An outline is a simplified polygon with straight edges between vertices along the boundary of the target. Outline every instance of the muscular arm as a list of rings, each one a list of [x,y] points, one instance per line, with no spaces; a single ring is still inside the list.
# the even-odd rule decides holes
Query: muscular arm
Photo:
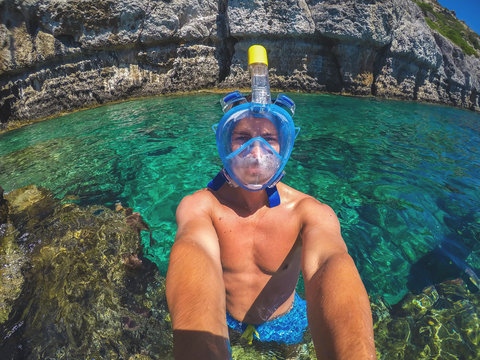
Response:
[[[301,211],[303,218],[302,238],[303,242],[302,266],[307,304],[307,314],[316,352],[318,359],[376,359],[373,335],[373,327],[369,299],[355,265],[347,250],[346,246],[341,236],[339,221],[331,208],[312,199],[305,199]]]
[[[166,295],[171,316],[174,336],[174,353],[176,359],[191,359],[195,358],[216,359],[229,359],[228,340],[228,332],[226,324],[225,299],[225,291],[217,236],[208,211],[208,194],[197,193],[183,199],[177,210],[177,232],[174,245],[171,250],[169,265],[166,282]]]

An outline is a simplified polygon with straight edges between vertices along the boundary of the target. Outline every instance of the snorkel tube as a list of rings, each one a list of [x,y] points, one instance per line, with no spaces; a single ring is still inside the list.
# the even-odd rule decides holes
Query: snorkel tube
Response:
[[[228,94],[221,101],[222,108],[225,113],[219,123],[213,127],[216,134],[217,148],[224,167],[214,180],[209,183],[208,187],[216,191],[226,182],[235,187],[239,186],[250,191],[266,190],[269,196],[270,208],[280,203],[276,185],[284,175],[283,169],[291,153],[298,128],[294,126],[292,117],[295,111],[295,104],[287,96],[280,94],[272,105],[268,75],[268,62],[265,48],[259,45],[249,47],[248,54],[248,67],[251,79],[252,92],[250,102],[238,90]],[[232,141],[234,131],[239,124],[248,124],[249,129],[253,129],[258,121],[265,121],[276,136],[273,142],[267,135],[256,134],[246,139],[240,147],[234,147]],[[262,149],[262,155],[253,157],[253,152],[258,153],[258,149]],[[248,168],[254,161],[256,169],[254,171]],[[252,175],[255,171],[261,175],[253,179]]]
[[[251,103],[259,105],[264,105],[271,104],[270,88],[268,74],[268,63],[266,50],[263,46],[257,45],[252,45],[248,51],[248,67],[251,78],[252,98]]]

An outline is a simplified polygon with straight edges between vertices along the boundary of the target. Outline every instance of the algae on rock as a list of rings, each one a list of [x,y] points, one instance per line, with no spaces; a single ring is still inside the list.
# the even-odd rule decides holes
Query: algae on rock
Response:
[[[470,292],[466,284],[461,280],[453,280],[429,287],[417,295],[409,293],[404,299],[389,310],[389,315],[375,323],[375,340],[379,359],[459,359],[472,360],[480,358],[480,294]],[[376,312],[383,313],[382,309],[374,307],[374,318]]]
[[[4,223],[0,225],[0,312],[0,325],[6,321],[15,301],[20,294],[24,283],[24,278],[21,271],[24,263],[24,255],[18,246],[15,240],[15,230],[11,224]]]
[[[153,264],[141,257],[141,248],[137,231],[127,224],[124,214],[99,206],[82,207],[71,203],[61,203],[46,189],[30,186],[13,191],[6,196],[9,206],[7,232],[0,234],[2,264],[12,262],[24,277],[10,276],[13,289],[7,302],[11,307],[2,307],[0,329],[3,336],[0,345],[0,352],[11,359],[26,358],[34,359],[57,358],[126,358],[134,356],[168,357],[171,352],[171,335],[164,292],[164,281]],[[3,302],[3,291],[0,298]]]

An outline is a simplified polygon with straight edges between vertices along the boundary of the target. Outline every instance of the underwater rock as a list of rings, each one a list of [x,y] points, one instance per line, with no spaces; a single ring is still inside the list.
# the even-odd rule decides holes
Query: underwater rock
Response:
[[[5,195],[8,202],[9,210],[9,218],[15,227],[24,233],[34,232],[36,227],[41,224],[42,221],[53,213],[54,207],[58,204],[58,200],[54,199],[53,194],[44,188],[33,185],[30,185],[23,188],[14,190]]]
[[[457,359],[472,360],[480,358],[480,292],[472,293],[464,282],[459,279],[452,281],[447,281],[437,285],[428,287],[424,291],[417,295],[410,293],[405,296],[402,301],[388,309],[389,314],[385,317],[385,307],[371,304],[374,318],[374,331],[378,359]],[[377,315],[378,311],[381,315]]]
[[[8,207],[7,202],[3,195],[4,195],[4,190],[0,185],[0,225],[5,223],[7,222],[8,212]]]
[[[249,344],[249,340],[242,338],[240,333],[230,330],[229,334],[230,339],[232,359],[245,360],[271,359],[294,360],[305,360],[316,359],[313,342],[309,331],[305,331],[304,340],[299,344],[289,345],[274,343],[276,342],[262,342],[255,339],[253,340],[252,344]]]
[[[138,230],[127,224],[125,214],[99,206],[81,207],[72,203],[60,203],[45,189],[30,186],[10,192],[7,196],[9,207],[9,230],[1,235],[0,258],[1,277],[0,290],[0,352],[5,359],[86,358],[121,358],[128,359],[169,358],[172,350],[172,338],[165,297],[165,283],[154,264],[142,257]],[[32,248],[31,240],[23,241],[25,237],[37,240]]]
[[[22,290],[24,282],[24,277],[22,273],[22,268],[26,261],[25,255],[16,242],[16,231],[11,224],[4,223],[0,225],[0,326],[7,320],[10,313]]]

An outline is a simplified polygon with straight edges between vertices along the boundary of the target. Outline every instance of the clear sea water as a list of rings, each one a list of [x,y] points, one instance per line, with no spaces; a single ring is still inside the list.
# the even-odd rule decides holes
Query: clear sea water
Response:
[[[312,195],[331,206],[340,218],[344,238],[372,298],[382,296],[390,305],[398,302],[406,293],[449,278],[462,277],[474,284],[480,265],[480,114],[448,107],[364,98],[290,93],[297,105],[296,125],[302,127],[286,170],[285,183]],[[102,204],[113,208],[117,201],[141,213],[152,229],[152,242],[147,232],[141,235],[148,255],[164,274],[176,228],[174,217],[176,207],[182,197],[206,185],[221,167],[211,127],[222,115],[219,103],[220,94],[170,96],[130,101],[73,113],[0,135],[0,185],[7,191],[30,184],[41,185],[53,191],[58,198],[67,196],[82,204]]]

